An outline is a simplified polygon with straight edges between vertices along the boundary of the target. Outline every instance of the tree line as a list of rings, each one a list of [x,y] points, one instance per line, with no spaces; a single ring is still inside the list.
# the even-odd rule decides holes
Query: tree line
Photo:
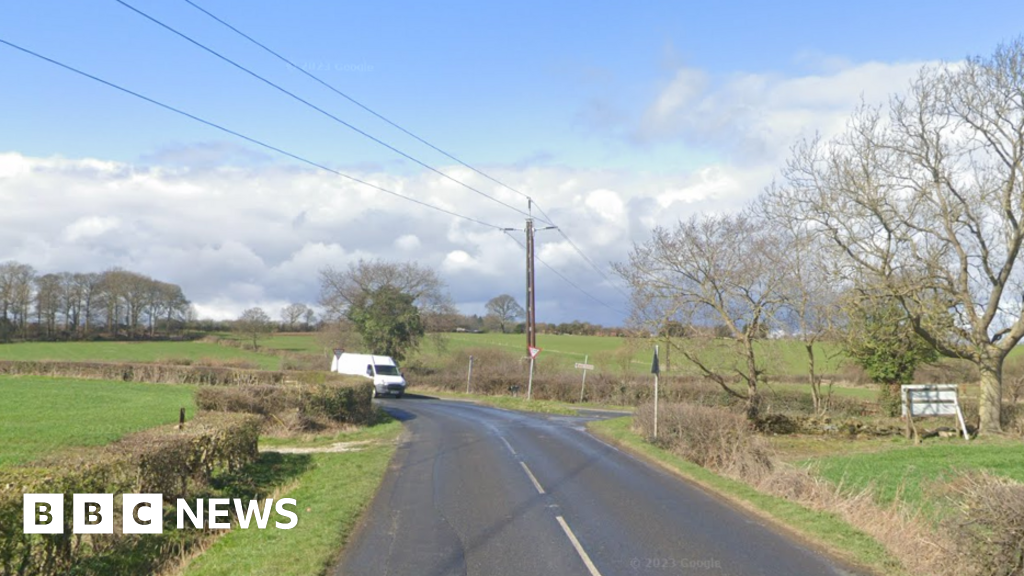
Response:
[[[627,261],[616,264],[616,271],[632,289],[632,324],[655,335],[680,326],[691,336],[714,330],[727,333],[742,361],[727,373],[709,361],[708,338],[691,337],[672,344],[710,380],[747,402],[749,417],[758,416],[766,360],[752,342],[760,335],[782,332],[803,342],[808,356],[808,376],[816,404],[822,401],[814,343],[828,337],[846,341],[853,357],[883,381],[898,384],[909,380],[916,364],[940,357],[962,359],[976,366],[980,375],[980,431],[994,434],[1001,430],[1002,370],[1007,355],[1024,337],[1024,145],[1024,39],[1019,38],[986,57],[924,68],[905,92],[878,106],[861,105],[840,134],[832,138],[813,137],[797,142],[778,179],[739,214],[697,215],[670,228],[656,228],[648,241],[635,244]]]
[[[171,334],[182,329],[185,322],[194,316],[190,303],[178,285],[157,280],[145,275],[118,268],[98,273],[76,273],[66,272],[39,274],[30,265],[10,261],[0,263],[0,341],[78,339],[102,336],[114,338],[140,338]]]

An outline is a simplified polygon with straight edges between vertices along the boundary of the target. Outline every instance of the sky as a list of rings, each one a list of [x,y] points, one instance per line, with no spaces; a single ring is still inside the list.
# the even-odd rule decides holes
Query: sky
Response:
[[[317,303],[320,269],[343,268],[361,259],[413,261],[438,270],[463,313],[483,313],[486,300],[505,292],[524,302],[525,257],[521,246],[528,195],[559,229],[537,233],[537,321],[584,320],[621,326],[628,311],[627,291],[609,265],[625,261],[632,246],[649,238],[652,230],[701,213],[739,210],[771,183],[797,139],[837,133],[860,101],[876,103],[904,90],[923,66],[990,54],[998,44],[1022,34],[1024,3],[1008,1],[857,2],[386,2],[192,0],[353,99],[504,184],[498,185],[406,135],[268,54],[182,0],[6,0],[0,7],[0,38],[331,169],[474,220],[457,218],[310,166],[0,44],[0,261],[26,262],[42,272],[103,270],[117,266],[181,285],[203,318],[230,319],[254,305],[275,316],[290,302]],[[163,22],[340,119],[452,178],[432,172],[247,74],[135,12],[127,4]]]

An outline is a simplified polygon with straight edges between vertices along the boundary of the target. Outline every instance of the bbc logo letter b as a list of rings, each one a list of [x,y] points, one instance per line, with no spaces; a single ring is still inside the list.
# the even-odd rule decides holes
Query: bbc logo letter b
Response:
[[[73,532],[77,534],[113,534],[113,519],[114,515],[113,494],[73,494]]]
[[[64,532],[64,521],[63,494],[24,494],[23,507],[24,534],[59,534]]]

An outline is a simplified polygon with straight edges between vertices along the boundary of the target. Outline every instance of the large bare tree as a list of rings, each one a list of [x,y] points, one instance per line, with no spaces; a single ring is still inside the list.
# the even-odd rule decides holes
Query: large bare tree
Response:
[[[615,264],[615,270],[631,287],[632,323],[654,335],[671,320],[688,327],[692,337],[672,341],[680,353],[708,378],[736,397],[746,400],[748,417],[757,418],[760,405],[759,386],[765,377],[765,361],[754,342],[768,334],[784,301],[784,271],[775,257],[780,253],[778,239],[760,222],[743,214],[695,217],[680,223],[672,231],[656,227],[649,241],[634,246],[627,263]],[[716,328],[725,328],[742,362],[726,366],[716,363],[722,352],[713,340]],[[745,390],[735,388],[731,383],[734,374],[745,384]]]
[[[454,330],[458,313],[444,283],[434,270],[412,262],[389,262],[381,260],[361,260],[342,270],[329,267],[320,270],[321,294],[320,304],[325,309],[325,320],[336,321],[344,316],[349,308],[361,298],[386,286],[413,297],[425,330],[430,333],[435,345],[441,350],[444,345],[444,333]]]
[[[525,310],[516,302],[515,298],[507,294],[503,294],[493,298],[486,303],[485,307],[488,313],[488,316],[494,319],[503,334],[510,325],[514,326],[517,320],[525,316]]]
[[[916,333],[947,357],[968,359],[980,372],[980,428],[985,433],[1000,431],[1001,378],[1004,359],[1024,335],[1024,272],[1019,264],[1024,231],[1024,39],[999,47],[991,57],[923,69],[904,96],[893,97],[885,106],[860,108],[842,135],[828,141],[812,140],[798,145],[784,173],[786,183],[778,189],[782,201],[836,247],[848,281],[866,289],[887,294],[904,309]]]
[[[830,388],[823,392],[821,363],[830,357],[821,344],[833,338],[844,323],[845,311],[843,306],[844,284],[834,265],[830,247],[824,244],[823,238],[807,227],[802,219],[795,217],[784,200],[786,195],[779,192],[772,186],[752,207],[766,226],[770,226],[774,236],[780,242],[772,260],[777,262],[784,274],[780,289],[784,304],[780,317],[780,322],[787,336],[802,345],[806,359],[806,370],[814,408],[819,413],[827,412],[831,399]]]

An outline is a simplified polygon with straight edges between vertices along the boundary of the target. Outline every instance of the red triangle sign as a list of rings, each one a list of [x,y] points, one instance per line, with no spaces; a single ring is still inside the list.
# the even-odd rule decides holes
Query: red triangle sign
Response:
[[[533,359],[537,357],[542,350],[540,348],[532,347],[528,347],[528,350],[530,358]]]

